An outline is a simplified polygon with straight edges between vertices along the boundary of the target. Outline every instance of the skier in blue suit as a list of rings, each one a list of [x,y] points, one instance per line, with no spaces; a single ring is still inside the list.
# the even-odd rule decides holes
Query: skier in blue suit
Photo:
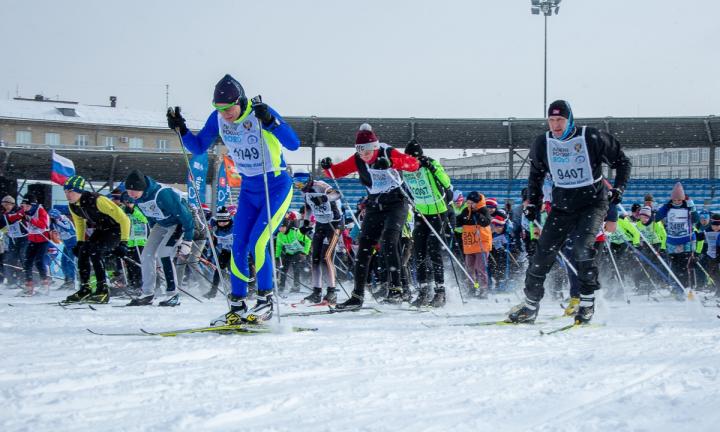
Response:
[[[240,205],[234,219],[231,265],[231,291],[229,295],[230,311],[213,321],[211,325],[219,325],[268,320],[272,315],[273,303],[272,255],[269,247],[270,237],[279,226],[290,205],[292,198],[292,180],[287,171],[282,149],[295,150],[301,145],[299,139],[294,131],[275,110],[258,100],[248,100],[241,84],[230,75],[225,75],[215,86],[213,105],[215,109],[209,116],[203,128],[196,135],[189,131],[178,107],[168,109],[168,126],[180,133],[184,146],[195,155],[206,152],[219,136],[227,148],[242,179],[242,186],[238,201]],[[248,254],[254,256],[258,289],[256,305],[251,308],[245,302],[249,277]],[[267,229],[267,207],[263,172],[267,172],[267,182],[270,200],[271,230]]]

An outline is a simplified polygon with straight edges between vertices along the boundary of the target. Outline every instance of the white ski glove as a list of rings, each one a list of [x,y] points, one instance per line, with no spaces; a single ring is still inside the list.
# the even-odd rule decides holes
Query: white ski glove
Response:
[[[192,248],[192,241],[182,240],[179,246],[178,253],[179,256],[187,257],[190,253]]]

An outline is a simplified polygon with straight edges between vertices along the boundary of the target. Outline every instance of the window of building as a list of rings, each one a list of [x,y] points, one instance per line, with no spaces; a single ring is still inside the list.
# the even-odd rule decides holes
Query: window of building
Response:
[[[677,151],[673,151],[671,154],[671,163],[672,165],[676,165],[679,164],[679,152]]]
[[[680,152],[680,163],[683,164],[688,164],[690,159],[690,154],[689,156],[690,150],[684,150]]]
[[[156,143],[157,147],[157,150],[162,152],[167,151],[168,145],[168,140],[166,139],[157,139]]]
[[[129,149],[142,149],[144,144],[143,138],[133,137],[129,139]]]
[[[86,135],[76,135],[75,141],[75,145],[78,147],[86,147],[88,144],[88,136]]]
[[[701,162],[708,162],[709,160],[709,148],[702,148],[701,151]]]
[[[693,149],[691,152],[691,162],[694,163],[699,163],[700,161],[700,149]]]
[[[641,159],[641,166],[650,166],[650,156],[648,155],[643,155]]]
[[[660,165],[661,165],[665,166],[669,164],[669,158],[670,160],[668,153],[664,152],[660,154]]]
[[[106,150],[115,150],[116,141],[116,137],[112,136],[105,136],[104,139],[104,146]]]
[[[659,164],[659,155],[657,154],[653,154],[651,157],[651,165],[654,166],[658,166]]]
[[[58,133],[46,133],[45,136],[45,145],[52,146],[59,146],[60,144],[60,134]]]
[[[29,131],[16,131],[16,144],[31,144],[32,142],[32,133]]]

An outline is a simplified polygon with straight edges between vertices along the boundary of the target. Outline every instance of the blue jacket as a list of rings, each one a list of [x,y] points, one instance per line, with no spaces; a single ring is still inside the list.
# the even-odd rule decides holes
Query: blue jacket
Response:
[[[182,138],[184,146],[195,155],[205,153],[220,135],[218,124],[218,111],[213,111],[209,116],[203,128],[195,135],[189,130]],[[280,123],[263,129],[273,134],[280,142],[282,146],[292,151],[300,147],[300,141],[293,129],[275,110],[268,106],[269,111],[276,119]],[[280,166],[287,167],[283,156]]]
[[[666,203],[657,210],[655,218],[659,221],[665,219],[667,235],[666,243],[669,245],[683,245],[696,239],[693,230],[694,224],[699,222],[699,216],[695,208],[688,205],[687,201],[683,201],[682,205],[678,206],[674,206],[671,202]],[[668,214],[671,210],[674,211],[687,212],[687,220],[684,226],[675,227],[667,219]]]
[[[181,199],[179,195],[172,189],[168,188],[163,190],[157,194],[156,203],[158,207],[167,217],[159,220],[146,214],[150,225],[158,224],[163,227],[170,227],[178,224],[182,226],[183,232],[183,240],[191,241],[193,239],[194,225],[194,221],[186,201]],[[153,179],[147,176],[144,176],[148,186],[141,197],[135,200],[136,205],[152,200],[156,193],[162,186]]]

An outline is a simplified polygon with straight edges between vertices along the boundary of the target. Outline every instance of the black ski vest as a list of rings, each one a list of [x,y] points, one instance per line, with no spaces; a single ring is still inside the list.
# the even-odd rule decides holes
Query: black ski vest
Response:
[[[99,230],[109,230],[120,229],[119,224],[112,218],[106,214],[101,212],[97,208],[97,200],[100,195],[98,193],[86,191],[82,193],[80,200],[76,203],[69,205],[70,210],[76,215],[86,220],[88,228],[93,228]]]

